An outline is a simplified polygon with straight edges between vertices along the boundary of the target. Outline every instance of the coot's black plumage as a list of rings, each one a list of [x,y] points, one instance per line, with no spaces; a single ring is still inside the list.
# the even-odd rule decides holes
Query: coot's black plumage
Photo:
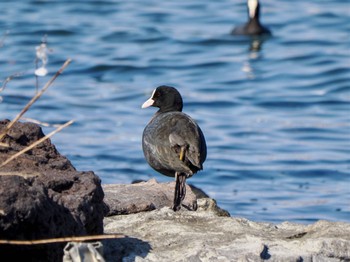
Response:
[[[167,86],[160,86],[153,91],[151,98],[146,101],[141,107],[144,108],[151,106],[158,107],[158,110],[145,128],[143,133],[142,144],[144,154],[147,161],[152,168],[164,175],[172,177],[176,177],[176,183],[173,209],[176,211],[180,209],[182,201],[186,195],[185,186],[186,178],[190,177],[198,171],[203,169],[203,163],[206,158],[206,143],[202,131],[192,118],[182,112],[183,104],[182,98],[180,94],[175,88]]]
[[[237,27],[233,29],[231,33],[234,35],[249,35],[253,36],[264,35],[271,35],[271,34],[270,30],[262,25],[259,20],[260,9],[260,5],[258,0],[247,0],[248,13],[248,17],[249,19],[247,23],[243,25],[237,26]]]

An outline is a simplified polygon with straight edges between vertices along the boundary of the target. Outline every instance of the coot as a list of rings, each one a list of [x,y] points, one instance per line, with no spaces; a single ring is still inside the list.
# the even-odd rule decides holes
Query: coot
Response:
[[[180,94],[174,87],[164,86],[159,86],[153,92],[151,96],[141,107],[146,108],[150,106],[158,107],[159,109],[154,115],[144,130],[142,140],[143,151],[146,159],[150,166],[157,171],[166,176],[175,177],[176,181],[174,197],[173,210],[176,211],[180,209],[186,193],[186,179],[203,169],[203,163],[206,158],[206,144],[204,136],[200,128],[192,118],[182,112],[183,104],[182,98]]]
[[[247,23],[243,25],[238,26],[232,30],[231,34],[236,35],[250,35],[254,36],[261,35],[271,35],[271,33],[269,29],[265,27],[260,23],[259,18],[260,5],[258,0],[247,0],[248,13],[248,17],[249,19]]]

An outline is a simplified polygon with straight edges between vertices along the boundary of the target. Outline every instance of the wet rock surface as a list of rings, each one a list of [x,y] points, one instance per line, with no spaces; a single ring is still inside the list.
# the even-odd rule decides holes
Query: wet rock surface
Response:
[[[10,240],[28,240],[52,238],[71,236],[99,234],[103,233],[103,220],[105,209],[103,201],[104,195],[99,178],[92,172],[77,172],[68,159],[60,154],[50,140],[46,140],[31,150],[0,168],[0,238]],[[0,163],[3,163],[6,159],[44,136],[43,132],[38,125],[30,123],[16,123],[2,142],[7,143],[10,147],[0,147]],[[14,260],[18,256],[28,255],[28,261],[62,261],[64,244],[49,244],[51,245],[27,246],[0,245],[0,259],[9,256]],[[0,130],[5,127],[8,121],[0,121]]]

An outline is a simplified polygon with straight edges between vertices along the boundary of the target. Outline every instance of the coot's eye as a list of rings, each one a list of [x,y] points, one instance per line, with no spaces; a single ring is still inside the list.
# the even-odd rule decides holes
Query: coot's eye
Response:
[[[153,96],[153,98],[159,98],[161,95],[159,91],[156,91]]]

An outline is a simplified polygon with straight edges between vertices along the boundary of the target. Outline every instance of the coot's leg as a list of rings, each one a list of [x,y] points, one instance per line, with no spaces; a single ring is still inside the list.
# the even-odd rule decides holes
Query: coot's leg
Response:
[[[176,181],[174,197],[173,208],[171,208],[175,211],[178,211],[181,207],[183,199],[184,200],[186,193],[186,174],[176,172],[175,177],[176,177]]]
[[[178,211],[181,207],[182,201],[184,200],[186,193],[186,181],[187,175],[182,173],[176,172],[175,173],[175,177],[176,181],[174,197],[173,209],[174,211]],[[179,158],[182,162],[184,159],[185,155],[186,147],[182,146],[181,149]]]

